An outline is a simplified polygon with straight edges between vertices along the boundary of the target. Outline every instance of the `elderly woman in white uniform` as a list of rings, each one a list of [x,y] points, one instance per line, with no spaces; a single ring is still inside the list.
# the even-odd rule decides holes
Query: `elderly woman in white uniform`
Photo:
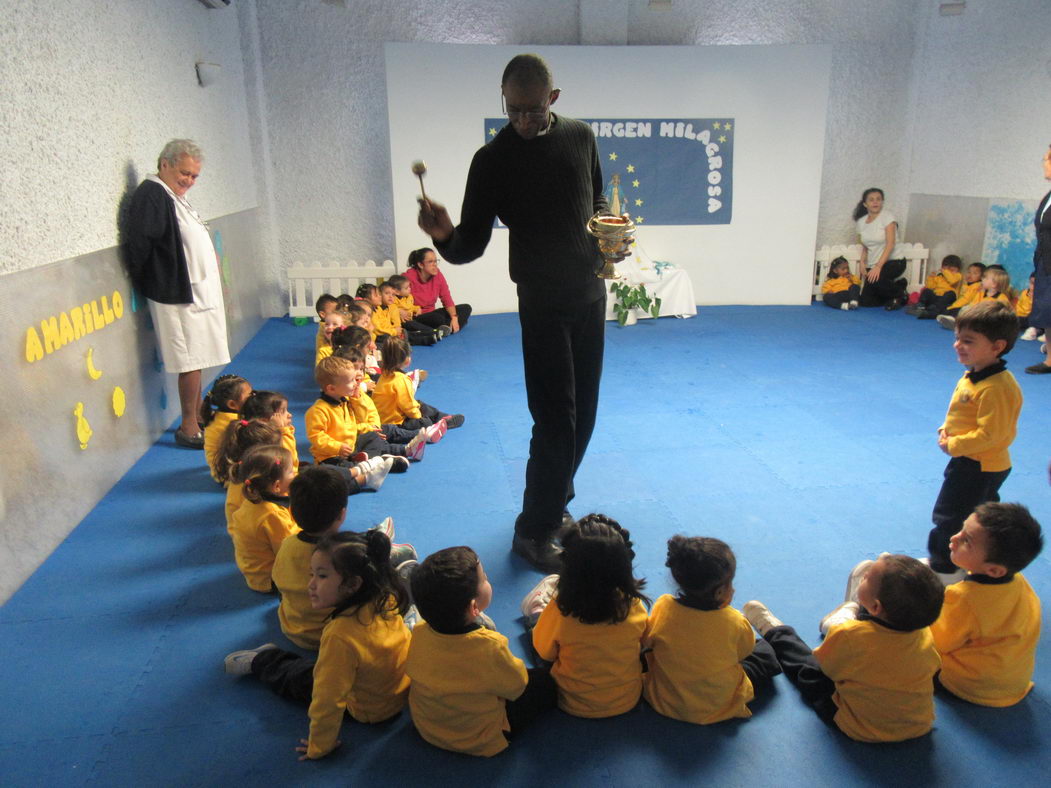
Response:
[[[177,374],[182,420],[175,434],[175,443],[188,448],[203,448],[203,439],[198,421],[201,398],[201,371],[206,368],[224,365],[230,361],[224,306],[218,260],[207,225],[184,197],[200,174],[203,158],[200,148],[190,140],[176,139],[166,144],[158,159],[158,173],[147,177],[136,190],[132,198],[127,224],[126,257],[131,277],[137,290],[147,298],[165,368]]]

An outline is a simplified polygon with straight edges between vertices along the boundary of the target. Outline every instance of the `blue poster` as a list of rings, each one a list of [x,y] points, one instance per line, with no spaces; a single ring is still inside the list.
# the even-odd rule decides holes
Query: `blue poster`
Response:
[[[733,138],[736,124],[733,118],[693,118],[689,119],[581,119],[591,126],[596,135],[607,197],[614,213],[629,213],[637,225],[687,225],[730,224],[732,217],[732,186]],[[507,117],[485,118],[485,139],[492,139],[507,122]]]
[[[1003,266],[1009,272],[1012,287],[1020,291],[1028,288],[1028,279],[1033,270],[1033,258],[1036,242],[1034,219],[1038,201],[1028,200],[994,200],[989,204],[982,259],[987,265],[995,263]]]

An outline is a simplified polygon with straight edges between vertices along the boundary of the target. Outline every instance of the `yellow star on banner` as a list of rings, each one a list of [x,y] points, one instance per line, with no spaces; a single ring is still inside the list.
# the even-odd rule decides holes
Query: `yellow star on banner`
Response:
[[[640,185],[640,180],[636,179],[632,181],[632,186],[637,189]]]
[[[490,128],[488,131],[489,136],[494,136],[498,133],[497,132],[495,128]]]
[[[642,199],[638,198],[636,200],[635,198],[635,203],[636,207],[640,207],[642,206],[644,201]]]
[[[719,129],[722,127],[721,126],[720,122],[714,122],[713,126],[715,129]]]
[[[724,135],[719,135],[721,136],[717,139],[720,143],[724,143],[727,141],[727,137]]]
[[[612,161],[616,161],[617,159],[617,153],[613,152],[609,154],[609,160]]]
[[[636,216],[634,220],[636,224],[640,224],[644,222],[644,217],[640,216]]]
[[[724,122],[724,128],[725,130],[729,130],[733,127],[732,126],[730,122],[726,122],[725,124]]]
[[[635,166],[631,164],[627,165],[626,170],[629,173],[634,173],[635,171]]]

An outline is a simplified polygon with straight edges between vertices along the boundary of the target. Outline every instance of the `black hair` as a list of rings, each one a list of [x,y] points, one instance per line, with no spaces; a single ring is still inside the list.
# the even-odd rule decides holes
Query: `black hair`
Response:
[[[838,256],[830,262],[829,270],[826,278],[831,279],[836,278],[833,273],[834,269],[841,264],[848,264],[848,274],[850,273],[849,264],[846,258],[842,256]]]
[[[411,355],[411,349],[408,342],[402,338],[394,337],[390,337],[384,345],[380,365],[382,372],[388,374],[401,370],[405,362]]]
[[[335,357],[349,361],[355,364],[364,364],[365,358],[365,354],[358,346],[341,344],[333,351],[333,357]]]
[[[971,262],[967,267],[967,269],[974,268],[976,267],[981,270],[983,275],[987,267],[983,262],[979,261]]]
[[[390,564],[391,542],[385,534],[377,530],[371,530],[364,533],[340,532],[322,537],[314,551],[329,555],[335,571],[342,577],[341,588],[355,577],[361,580],[359,587],[335,606],[330,616],[334,617],[352,609],[359,610],[369,604],[376,616],[387,617],[393,613],[405,614],[409,605],[409,597],[403,581]]]
[[[348,294],[342,294],[337,297],[337,308],[346,311],[349,307],[355,303],[354,297]]]
[[[987,539],[986,562],[1004,566],[1009,574],[1013,574],[1025,568],[1042,551],[1043,541],[1041,526],[1023,504],[990,502],[979,505],[975,510],[975,515],[986,533]]]
[[[330,465],[317,465],[304,468],[292,481],[289,494],[290,510],[293,518],[301,529],[310,534],[320,534],[328,530],[347,506],[348,484],[343,472]]]
[[[613,519],[601,514],[589,514],[567,529],[562,538],[562,570],[558,579],[557,606],[564,615],[576,617],[584,624],[617,623],[625,620],[636,598],[649,604],[649,599],[640,592],[646,581],[635,579],[632,570],[632,562],[635,556],[630,539],[630,533]]]
[[[207,426],[214,420],[216,411],[225,407],[227,402],[238,398],[241,387],[245,385],[250,385],[246,379],[240,376],[232,374],[223,374],[216,378],[210,391],[204,396],[199,413],[200,419],[203,425]]]
[[[263,445],[276,446],[281,442],[282,431],[268,421],[238,419],[228,425],[214,459],[214,468],[219,481],[225,483],[232,480],[235,467],[242,459],[245,452],[255,446]]]
[[[450,633],[462,628],[468,622],[471,602],[477,597],[480,578],[480,560],[474,550],[464,545],[440,550],[427,557],[413,572],[410,581],[413,599],[421,615],[436,631]]]
[[[528,53],[517,55],[510,60],[506,66],[501,79],[501,87],[512,82],[525,87],[542,86],[550,92],[553,88],[553,79],[549,68],[543,58],[535,54]]]
[[[357,299],[367,299],[373,293],[377,291],[377,285],[370,283],[363,283],[357,287],[355,295]]]
[[[404,275],[396,274],[387,279],[387,284],[389,284],[397,290],[401,288],[405,284],[410,282]]]
[[[857,204],[853,212],[853,218],[855,221],[867,215],[868,211],[864,203],[870,193],[879,193],[881,197],[885,197],[883,190],[877,187],[868,187],[863,193],[861,199]]]
[[[706,537],[688,537],[677,535],[668,540],[667,560],[665,565],[671,570],[672,576],[682,591],[685,599],[693,605],[704,610],[717,610],[723,606],[726,598],[725,591],[735,578],[736,560],[732,549],[722,540]]]
[[[998,300],[988,300],[967,306],[960,310],[955,323],[956,334],[964,330],[970,330],[982,335],[992,342],[1002,339],[1006,342],[1004,350],[999,354],[1001,358],[1012,349],[1017,339],[1019,331],[1017,315],[1010,306]]]
[[[333,332],[333,341],[332,343],[334,348],[345,347],[354,347],[359,349],[364,354],[372,340],[371,335],[368,330],[356,325],[350,325],[344,327],[337,332]]]
[[[320,315],[325,306],[332,304],[338,305],[338,299],[334,296],[328,293],[324,293],[317,298],[315,305],[315,311]]]
[[[958,255],[951,254],[944,257],[942,263],[942,267],[954,267],[961,270],[963,266],[962,260]]]
[[[273,484],[281,479],[287,467],[292,464],[292,457],[288,450],[279,445],[256,445],[246,451],[235,468],[233,475],[233,482],[243,484],[243,492],[245,499],[254,503],[260,503]]]
[[[434,252],[434,249],[427,247],[422,248],[411,251],[408,258],[408,265],[413,268],[419,269],[420,264],[422,263],[427,252]]]
[[[244,419],[248,420],[257,419],[268,419],[280,410],[283,405],[287,406],[288,400],[286,396],[280,393],[262,390],[253,390],[243,404],[241,412]]]
[[[928,565],[908,556],[891,554],[880,557],[883,567],[879,589],[872,592],[883,608],[882,618],[895,627],[908,631],[918,630],[935,622],[940,614],[944,598],[944,585]]]

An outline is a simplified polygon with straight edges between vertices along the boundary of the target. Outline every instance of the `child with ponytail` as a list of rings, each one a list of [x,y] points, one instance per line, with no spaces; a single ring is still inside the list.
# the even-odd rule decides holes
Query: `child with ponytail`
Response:
[[[277,392],[254,390],[245,401],[242,407],[242,414],[244,419],[249,420],[257,419],[269,422],[281,431],[281,445],[290,452],[293,464],[298,471],[300,465],[296,443],[294,427],[292,423],[292,416],[288,409],[288,398]]]
[[[385,345],[381,366],[382,372],[372,396],[383,424],[395,425],[410,430],[427,429],[427,438],[430,443],[438,442],[446,430],[462,426],[465,418],[460,414],[446,414],[427,404],[415,399],[415,388],[404,370],[411,364],[412,358],[410,346],[404,339],[391,338]]]
[[[252,391],[250,383],[242,377],[231,374],[223,374],[216,379],[211,390],[203,399],[200,411],[200,421],[203,426],[204,447],[205,457],[213,478],[218,482],[222,483],[216,470],[215,456],[227,428],[230,423],[237,419],[242,405]]]

